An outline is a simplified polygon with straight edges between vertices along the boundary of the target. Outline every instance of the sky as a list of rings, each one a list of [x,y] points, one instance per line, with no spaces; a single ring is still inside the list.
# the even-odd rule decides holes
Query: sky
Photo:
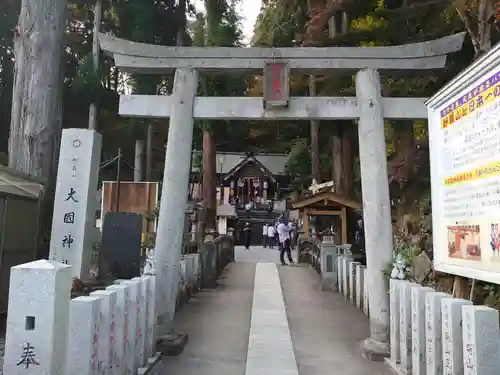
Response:
[[[240,10],[240,14],[242,18],[243,31],[244,37],[244,42],[249,43],[253,35],[253,30],[254,24],[258,15],[260,11],[261,5],[261,0],[241,0]],[[196,8],[200,11],[204,10],[203,0],[195,0],[195,4]]]

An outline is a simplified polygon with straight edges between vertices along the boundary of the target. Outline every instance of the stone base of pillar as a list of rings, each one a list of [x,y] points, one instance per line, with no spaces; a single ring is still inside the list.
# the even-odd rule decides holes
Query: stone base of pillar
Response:
[[[364,340],[360,345],[363,357],[371,361],[384,361],[390,354],[390,350],[389,343],[377,341],[371,338],[367,338],[369,339]]]
[[[188,341],[188,335],[185,333],[170,333],[172,334],[157,336],[156,341],[156,346],[158,351],[164,356],[177,356],[181,354]]]

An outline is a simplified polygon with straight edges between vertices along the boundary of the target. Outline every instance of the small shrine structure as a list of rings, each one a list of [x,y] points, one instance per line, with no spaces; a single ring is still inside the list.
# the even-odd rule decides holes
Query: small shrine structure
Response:
[[[359,217],[362,208],[361,204],[353,200],[344,197],[336,193],[333,182],[327,182],[322,184],[318,184],[314,181],[309,189],[310,194],[303,196],[291,203],[293,208],[300,211],[302,218],[302,229],[306,238],[309,237],[310,221],[310,217],[321,216],[328,216],[332,219],[329,223],[330,229],[334,238],[334,242],[338,244],[347,244],[349,240],[348,230],[350,218],[355,216]]]

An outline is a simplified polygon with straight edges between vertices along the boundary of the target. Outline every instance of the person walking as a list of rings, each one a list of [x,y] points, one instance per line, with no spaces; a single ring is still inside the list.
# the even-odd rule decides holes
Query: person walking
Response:
[[[267,231],[268,241],[268,245],[270,249],[274,249],[276,231],[274,225],[270,224],[272,225],[269,225]]]
[[[294,263],[291,255],[290,238],[290,228],[287,223],[286,224],[283,219],[281,219],[277,229],[279,238],[280,246],[280,260],[282,265],[287,265],[284,258],[285,251],[287,253],[287,257],[290,264]]]
[[[263,226],[262,232],[263,242],[263,247],[266,248],[268,244],[268,225],[266,222]]]
[[[248,250],[249,250],[251,239],[251,227],[249,222],[246,222],[243,230],[245,238],[245,249]]]
[[[294,249],[295,247],[295,234],[296,230],[293,221],[289,221],[288,223],[290,239],[290,245],[291,249]]]

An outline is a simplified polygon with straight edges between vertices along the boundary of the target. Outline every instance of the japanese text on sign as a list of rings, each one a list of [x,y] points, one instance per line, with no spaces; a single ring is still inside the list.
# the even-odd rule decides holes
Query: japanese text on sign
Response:
[[[478,85],[440,111],[442,128],[446,128],[466,116],[474,112],[486,104],[493,102],[496,98],[500,96],[500,72],[498,72],[482,82],[482,83]]]
[[[281,63],[270,63],[265,65],[264,74],[264,98],[266,105],[268,104],[272,106],[287,106],[289,99],[289,68],[287,64],[279,62]]]
[[[17,366],[23,366],[27,369],[31,366],[36,365],[40,365],[40,364],[36,358],[35,347],[28,342],[26,342],[23,346],[21,357],[18,363],[17,362]]]

